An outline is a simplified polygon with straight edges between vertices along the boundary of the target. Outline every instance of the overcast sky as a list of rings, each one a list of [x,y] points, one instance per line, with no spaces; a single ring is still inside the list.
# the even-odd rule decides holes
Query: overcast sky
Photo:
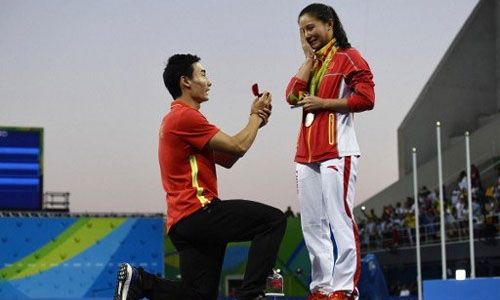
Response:
[[[166,205],[160,179],[157,156],[158,130],[163,115],[168,112],[171,99],[162,82],[162,71],[169,56],[176,53],[191,53],[199,55],[211,81],[210,101],[203,104],[201,110],[210,121],[228,133],[235,134],[246,124],[252,99],[251,85],[255,82],[273,94],[273,114],[269,124],[261,130],[252,149],[230,170],[218,168],[221,199],[240,198],[256,200],[284,209],[289,205],[296,211],[300,210],[296,194],[294,155],[301,111],[289,109],[284,96],[286,85],[302,63],[303,56],[299,41],[297,19],[299,11],[312,1],[266,0],[240,1],[228,0],[184,1],[33,1],[0,0],[0,126],[44,127],[45,191],[70,191],[71,212],[164,212]],[[374,75],[376,98],[375,110],[356,114],[356,128],[362,153],[359,163],[356,203],[362,202],[397,180],[397,129],[437,65],[479,0],[427,0],[411,1],[389,0],[339,0],[326,2],[336,9],[352,45],[357,48],[368,62]]]

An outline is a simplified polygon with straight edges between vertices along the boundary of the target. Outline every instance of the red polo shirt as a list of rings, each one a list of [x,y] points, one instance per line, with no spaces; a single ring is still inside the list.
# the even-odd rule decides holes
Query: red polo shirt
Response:
[[[160,130],[159,139],[159,149],[158,153],[163,187],[166,192],[167,210],[167,231],[181,219],[193,213],[208,204],[218,195],[216,171],[213,151],[206,146],[209,141],[220,129],[209,123],[205,117],[197,110],[180,101],[172,101],[171,110],[163,119]]]

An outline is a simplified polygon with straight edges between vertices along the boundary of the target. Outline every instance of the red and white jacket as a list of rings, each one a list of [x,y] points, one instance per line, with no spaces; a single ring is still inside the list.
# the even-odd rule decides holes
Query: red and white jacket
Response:
[[[354,128],[354,113],[373,109],[375,100],[373,76],[367,63],[356,49],[350,48],[346,50],[339,48],[333,57],[323,77],[316,96],[323,99],[333,99],[348,98],[349,113],[341,113],[327,110],[315,112],[315,119],[310,127],[305,127],[304,122],[307,112],[303,111],[302,121],[298,139],[295,161],[299,163],[306,163],[323,161],[329,159],[347,156],[359,156],[360,152]],[[295,104],[298,95],[309,94],[309,82],[305,82],[294,76],[288,84],[286,91],[286,99],[289,104]]]

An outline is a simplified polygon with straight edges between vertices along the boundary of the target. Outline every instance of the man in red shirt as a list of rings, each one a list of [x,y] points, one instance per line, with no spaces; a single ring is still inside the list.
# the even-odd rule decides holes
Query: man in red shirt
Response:
[[[159,155],[162,183],[167,195],[167,233],[179,253],[181,281],[175,281],[159,278],[127,263],[123,263],[118,274],[114,300],[133,300],[146,297],[153,300],[160,299],[186,299],[215,300],[218,296],[219,281],[226,247],[229,242],[251,241],[246,270],[242,284],[236,293],[236,298],[242,300],[265,299],[264,292],[267,277],[272,271],[286,226],[286,219],[282,211],[261,203],[245,200],[219,200],[218,195],[216,169],[215,164],[229,168],[250,149],[260,128],[265,125],[271,113],[271,95],[267,92],[256,98],[251,106],[249,119],[245,127],[234,136],[228,135],[207,121],[199,110],[202,103],[208,101],[211,84],[203,67],[199,62],[200,58],[189,54],[176,54],[169,59],[163,75],[165,84],[173,99],[170,112],[162,120],[159,137]]]

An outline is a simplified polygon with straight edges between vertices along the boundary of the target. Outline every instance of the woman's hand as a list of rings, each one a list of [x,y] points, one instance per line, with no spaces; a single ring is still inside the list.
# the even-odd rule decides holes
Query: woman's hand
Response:
[[[323,99],[316,96],[306,96],[296,104],[302,106],[304,110],[308,112],[312,112],[325,109],[325,105],[327,101],[323,100]]]
[[[303,29],[299,29],[300,35],[300,39],[303,51],[307,60],[309,58],[314,59],[315,55],[315,51],[307,41],[305,37],[305,30]]]

